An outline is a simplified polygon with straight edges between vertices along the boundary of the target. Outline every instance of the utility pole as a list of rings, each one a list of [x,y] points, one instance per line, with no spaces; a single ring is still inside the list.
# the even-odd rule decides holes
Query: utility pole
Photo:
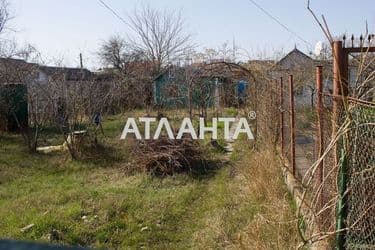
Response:
[[[235,38],[233,35],[233,62],[237,61],[236,60],[236,47]]]
[[[79,54],[80,62],[80,68],[83,69],[83,62],[82,53]]]

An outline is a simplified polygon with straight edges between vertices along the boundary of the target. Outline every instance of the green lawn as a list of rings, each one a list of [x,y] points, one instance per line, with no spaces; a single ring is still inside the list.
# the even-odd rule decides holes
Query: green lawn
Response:
[[[270,153],[254,152],[243,140],[237,143],[237,151],[232,156],[231,162],[216,170],[212,170],[202,175],[182,174],[166,177],[154,177],[147,174],[127,174],[123,167],[130,157],[118,139],[125,121],[124,116],[114,116],[106,119],[104,126],[107,141],[112,143],[111,147],[117,147],[110,157],[80,161],[72,161],[67,154],[39,155],[30,155],[23,146],[21,138],[16,135],[0,134],[0,237],[21,240],[29,240],[59,244],[111,248],[181,249],[194,248],[203,249],[232,248],[277,248],[281,249],[294,248],[297,239],[293,219],[294,207],[284,187],[276,158]],[[31,224],[35,225],[23,233],[22,228]]]

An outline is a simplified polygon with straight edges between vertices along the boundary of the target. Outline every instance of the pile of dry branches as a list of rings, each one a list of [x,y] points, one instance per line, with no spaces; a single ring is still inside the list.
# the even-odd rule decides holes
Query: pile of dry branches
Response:
[[[162,138],[158,140],[144,140],[135,142],[133,153],[135,161],[131,168],[136,171],[148,172],[157,175],[171,175],[175,173],[184,172],[200,171],[205,169],[206,162],[204,152],[198,143],[190,139],[185,138],[180,140],[171,140],[167,138]]]

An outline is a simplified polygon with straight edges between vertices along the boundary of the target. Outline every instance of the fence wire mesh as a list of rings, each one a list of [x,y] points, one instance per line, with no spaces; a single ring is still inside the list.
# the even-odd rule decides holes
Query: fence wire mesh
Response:
[[[348,229],[346,237],[346,247],[349,249],[375,249],[375,142],[375,109],[373,108],[359,105],[352,108],[349,112],[351,119],[351,124],[349,133],[345,140],[345,144],[347,144],[348,172],[347,218],[345,224]]]
[[[323,103],[324,107],[322,112],[320,115],[323,121],[322,127],[323,131],[322,141],[323,139],[324,156],[322,160],[322,173],[323,177],[321,181],[315,177],[313,192],[315,193],[316,197],[315,205],[316,209],[315,209],[318,225],[319,223],[319,229],[324,232],[331,232],[335,230],[336,222],[336,213],[335,209],[338,195],[337,182],[338,167],[335,162],[335,143],[332,143],[334,139],[332,133],[332,108],[333,98],[327,95],[323,97]],[[319,161],[318,155],[315,160]]]
[[[290,169],[291,155],[291,135],[290,114],[290,95],[289,90],[288,81],[284,79],[283,81],[282,96],[283,103],[280,107],[280,116],[282,116],[282,124],[283,134],[282,147],[283,153],[282,151],[283,156],[287,161],[289,168],[290,172],[293,169]]]
[[[279,104],[278,95],[278,87],[276,82],[268,79],[264,79],[263,81],[259,82],[258,87],[255,95],[257,96],[255,105],[257,113],[257,120],[256,118],[257,126],[257,133],[258,139],[268,142],[271,145],[276,142],[279,134],[279,125],[280,123],[277,114],[279,113],[278,108],[278,102]]]
[[[358,83],[357,88],[353,88],[347,103],[341,113],[339,121],[335,123],[332,119],[331,104],[333,99],[331,95],[326,95],[324,100],[325,108],[321,116],[323,120],[323,147],[325,148],[323,156],[314,163],[311,168],[312,181],[306,184],[307,200],[312,207],[307,220],[317,227],[316,232],[310,234],[312,241],[318,241],[326,238],[333,248],[334,243],[340,249],[375,249],[375,154],[374,150],[375,128],[375,109],[373,102],[374,88],[367,88],[367,95],[359,95],[363,90],[364,83]],[[323,163],[323,179],[316,178],[319,170],[319,163]],[[336,134],[332,134],[333,125],[337,128]],[[370,85],[366,80],[366,86]]]
[[[375,249],[375,108],[371,99],[374,93],[374,87],[369,89],[372,94],[366,96],[366,101],[371,105],[363,105],[358,102],[350,101],[348,106],[342,111],[340,121],[333,122],[332,107],[334,99],[331,94],[325,93],[322,98],[323,108],[319,109],[296,106],[295,111],[296,125],[295,129],[296,135],[295,147],[296,151],[296,171],[295,178],[302,183],[303,195],[301,204],[305,204],[303,215],[303,221],[299,226],[305,242],[312,244],[324,240],[329,243],[324,248],[332,247],[339,242],[338,236],[343,235],[345,249]],[[291,145],[290,135],[292,129],[290,125],[290,95],[288,84],[285,84],[280,97],[283,101],[283,105],[279,110],[279,116],[284,115],[283,123],[280,129],[284,139],[281,143],[285,160],[290,164],[291,158]],[[321,126],[322,133],[321,144],[318,138],[318,126]],[[346,169],[344,169],[344,162],[338,160],[339,156],[345,156]],[[318,154],[320,145],[324,149],[322,155]],[[354,90],[351,96],[358,96],[358,91]],[[336,126],[336,133],[332,134],[333,126]],[[344,226],[338,226],[341,220]],[[343,206],[343,213],[339,208]],[[304,143],[306,138],[310,140]],[[317,120],[321,118],[321,123]]]

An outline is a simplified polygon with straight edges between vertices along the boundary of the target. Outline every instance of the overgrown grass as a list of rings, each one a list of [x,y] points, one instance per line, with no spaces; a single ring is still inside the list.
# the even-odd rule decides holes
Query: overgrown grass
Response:
[[[130,160],[127,148],[118,139],[124,124],[126,116],[116,116],[105,119],[104,130],[105,138],[100,138],[106,143],[108,152],[95,159],[80,161],[72,161],[65,153],[48,155],[29,154],[22,146],[22,140],[18,135],[0,134],[0,237],[21,240],[32,240],[59,244],[111,248],[184,249],[188,248],[209,249],[225,248],[280,249],[294,248],[296,237],[293,221],[293,205],[282,182],[281,176],[276,159],[271,150],[265,149],[259,152],[252,151],[246,141],[238,141],[230,163],[221,168],[210,171],[200,175],[182,174],[161,178],[143,174],[127,175],[121,166]],[[21,228],[34,223],[32,228],[25,232],[21,232]]]
[[[298,242],[296,222],[294,212],[296,207],[292,198],[288,192],[281,176],[279,166],[281,165],[272,148],[266,145],[262,145],[256,150],[252,150],[237,146],[236,151],[232,158],[237,160],[239,167],[239,171],[236,176],[243,181],[241,188],[246,197],[244,200],[257,205],[256,215],[248,222],[238,236],[240,240],[238,243],[242,246],[250,246],[254,249],[294,249]]]

